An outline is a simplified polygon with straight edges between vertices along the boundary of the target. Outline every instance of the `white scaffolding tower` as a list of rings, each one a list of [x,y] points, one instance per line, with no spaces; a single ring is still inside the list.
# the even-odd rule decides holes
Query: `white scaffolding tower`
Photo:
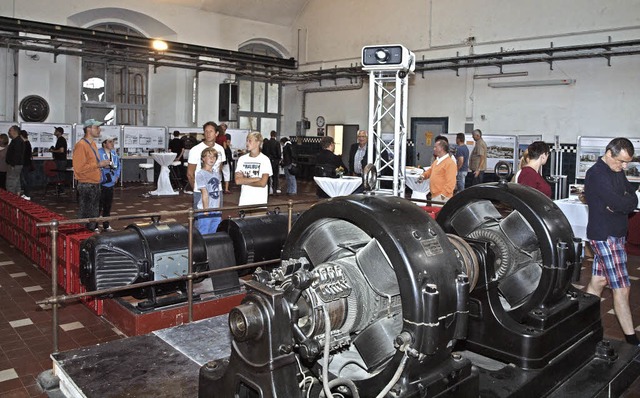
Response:
[[[394,64],[385,64],[369,65],[363,60],[363,70],[370,70],[369,79],[369,117],[368,130],[369,136],[367,153],[368,153],[367,163],[375,165],[378,175],[377,183],[374,192],[384,194],[404,197],[407,137],[408,91],[408,74],[414,69],[413,54],[402,48],[412,58],[408,60],[401,60],[402,65]],[[384,51],[383,46],[376,51]],[[362,53],[366,54],[367,46]]]

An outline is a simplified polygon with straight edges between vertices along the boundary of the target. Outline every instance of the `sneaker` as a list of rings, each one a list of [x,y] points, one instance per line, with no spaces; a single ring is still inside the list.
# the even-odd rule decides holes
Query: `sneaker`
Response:
[[[193,191],[187,190],[185,190],[184,193],[190,195],[194,194],[193,193]]]
[[[21,194],[21,198],[25,199],[26,200],[31,200],[31,199],[30,197],[23,194],[22,196]]]
[[[283,192],[279,189],[277,189],[276,192],[277,194],[281,194]]]
[[[114,232],[115,230],[110,226],[106,228],[103,230],[106,232]]]
[[[94,231],[96,233],[100,233],[100,229],[99,228],[95,228]]]

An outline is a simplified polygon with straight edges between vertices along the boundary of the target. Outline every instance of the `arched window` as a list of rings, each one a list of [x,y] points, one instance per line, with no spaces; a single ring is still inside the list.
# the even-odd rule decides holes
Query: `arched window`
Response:
[[[258,130],[268,137],[269,131],[274,130],[280,132],[281,84],[268,82],[257,78],[238,77],[239,89],[239,128],[244,129]],[[258,40],[253,40],[240,46],[239,51],[242,52],[284,58],[284,54],[274,46]]]
[[[104,58],[82,57],[82,76],[81,107],[82,120],[93,118],[97,120],[102,120],[107,124],[146,125],[148,112],[148,65],[137,64],[111,60],[105,56]],[[91,27],[91,29],[109,32],[144,37],[141,33],[126,25],[114,23],[103,23]]]

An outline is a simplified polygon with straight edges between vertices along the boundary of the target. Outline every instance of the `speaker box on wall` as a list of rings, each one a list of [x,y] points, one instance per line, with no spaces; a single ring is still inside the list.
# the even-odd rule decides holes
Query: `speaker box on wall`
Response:
[[[223,83],[219,85],[219,121],[238,121],[238,85],[235,83]]]

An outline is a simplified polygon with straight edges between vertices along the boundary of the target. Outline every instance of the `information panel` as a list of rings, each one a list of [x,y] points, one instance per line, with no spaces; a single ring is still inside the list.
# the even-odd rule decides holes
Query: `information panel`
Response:
[[[149,152],[154,151],[165,150],[167,147],[167,143],[166,139],[167,135],[167,131],[166,127],[152,127],[130,126],[124,126],[123,133],[124,138],[122,146],[123,146],[123,156],[148,156]]]
[[[61,127],[65,130],[63,135],[67,140],[69,154],[72,150],[70,137],[71,135],[73,126],[69,124],[41,123],[21,123],[20,128],[28,132],[28,137],[33,150],[33,158],[52,158],[52,154],[48,151],[55,145],[57,139],[54,134],[55,127]]]
[[[486,143],[487,147],[487,166],[485,172],[493,173],[496,165],[499,161],[504,161],[510,164],[513,170],[513,168],[517,161],[517,153],[518,137],[514,135],[513,136],[501,135],[483,135],[482,137]],[[471,146],[470,153],[472,150],[473,146]]]
[[[589,137],[579,136],[577,146],[576,179],[584,179],[589,168],[594,165],[598,158],[604,155],[607,144],[615,137]],[[639,155],[640,147],[640,138],[629,138],[634,147],[635,151],[632,161],[628,166],[625,172],[627,179],[631,182],[640,182],[640,159]]]

